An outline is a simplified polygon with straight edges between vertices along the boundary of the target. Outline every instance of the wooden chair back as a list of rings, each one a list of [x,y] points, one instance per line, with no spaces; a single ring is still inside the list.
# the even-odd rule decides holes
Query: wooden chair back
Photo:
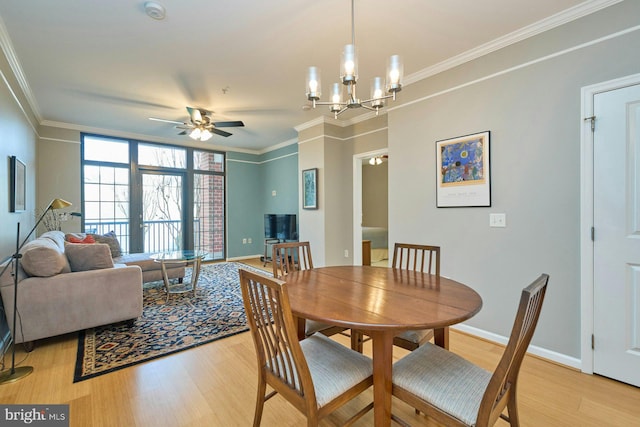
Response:
[[[273,275],[277,278],[284,278],[289,271],[298,271],[312,269],[313,265],[309,241],[303,242],[290,242],[274,244],[272,247],[272,257]]]
[[[284,397],[303,413],[308,413],[317,407],[315,393],[309,369],[297,336],[297,330],[291,311],[285,282],[246,270],[240,268],[240,281],[244,305],[258,360],[261,379],[262,390],[258,390],[258,399],[264,399],[264,381]]]
[[[519,425],[516,404],[517,381],[521,365],[535,330],[540,314],[549,278],[548,274],[543,274],[522,291],[519,305],[509,341],[501,359],[495,370],[484,394],[478,414],[477,426],[492,426],[500,418],[510,421],[511,425]],[[502,414],[505,407],[508,407],[508,417]]]
[[[392,263],[392,268],[417,271],[440,276],[440,246],[423,245],[402,243],[395,243]]]

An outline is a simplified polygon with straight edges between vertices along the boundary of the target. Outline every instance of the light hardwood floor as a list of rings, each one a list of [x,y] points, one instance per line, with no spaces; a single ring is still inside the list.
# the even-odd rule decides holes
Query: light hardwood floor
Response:
[[[71,426],[83,427],[88,426],[248,426],[252,423],[257,382],[254,350],[250,335],[243,333],[193,349],[77,383],[72,383],[77,347],[77,335],[73,334],[39,341],[34,351],[26,356],[19,345],[16,361],[34,367],[34,373],[16,383],[0,385],[0,404],[70,404]],[[521,426],[640,426],[640,389],[597,376],[588,375],[527,355],[521,371],[519,397]],[[490,370],[494,368],[502,352],[502,347],[452,330],[451,337],[451,350]],[[281,397],[276,396],[265,404],[262,427],[305,426],[305,419]],[[372,399],[370,390],[321,423],[324,427],[336,424]],[[393,412],[415,426],[437,426],[422,415],[415,415],[412,408],[394,399]],[[355,425],[372,426],[371,411]],[[395,349],[394,357],[402,357],[407,351]],[[336,339],[348,346],[348,338],[339,335]],[[365,353],[370,354],[369,343],[365,343]],[[496,426],[507,426],[506,422],[499,420]]]

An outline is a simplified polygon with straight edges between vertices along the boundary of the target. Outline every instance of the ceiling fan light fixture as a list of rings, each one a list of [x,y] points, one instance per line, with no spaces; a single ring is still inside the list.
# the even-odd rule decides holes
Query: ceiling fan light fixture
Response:
[[[200,137],[200,141],[206,141],[210,139],[213,135],[209,130],[205,129],[201,131]]]
[[[197,127],[193,129],[189,134],[190,137],[195,140],[199,140],[202,132],[200,128]]]
[[[377,157],[373,157],[369,160],[369,164],[372,165],[379,165],[383,163],[382,157],[376,156]]]

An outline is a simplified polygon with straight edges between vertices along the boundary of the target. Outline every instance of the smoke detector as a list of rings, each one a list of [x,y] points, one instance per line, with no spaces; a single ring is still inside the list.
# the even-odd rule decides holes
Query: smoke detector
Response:
[[[144,8],[147,15],[152,18],[156,20],[161,20],[165,18],[166,12],[164,7],[160,4],[156,2],[152,1],[148,1],[144,3]]]

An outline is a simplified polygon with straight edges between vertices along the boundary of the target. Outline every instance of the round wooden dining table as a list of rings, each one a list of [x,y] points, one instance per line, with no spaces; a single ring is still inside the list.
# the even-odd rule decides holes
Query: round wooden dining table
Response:
[[[394,335],[406,330],[434,329],[437,344],[447,348],[448,326],[467,320],[479,312],[482,306],[482,300],[478,293],[466,285],[444,277],[406,270],[367,266],[333,266],[290,272],[286,277],[291,308],[295,317],[299,319],[299,331],[304,331],[304,318],[361,331],[372,338],[373,373],[374,381],[374,412],[375,426],[390,426],[391,421],[393,342]]]

